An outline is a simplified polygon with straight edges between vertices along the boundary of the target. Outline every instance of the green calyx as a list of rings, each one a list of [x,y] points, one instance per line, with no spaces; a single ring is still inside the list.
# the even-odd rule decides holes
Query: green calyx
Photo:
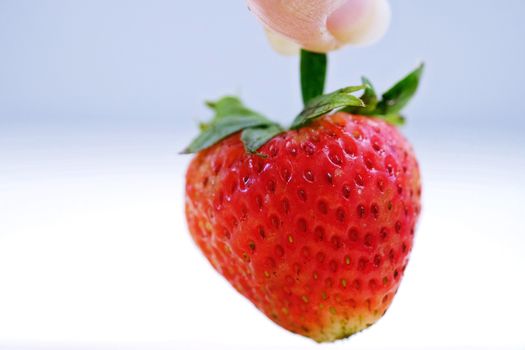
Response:
[[[284,131],[281,127],[264,116],[250,109],[243,105],[239,98],[231,96],[226,96],[215,102],[207,102],[207,106],[216,113],[209,123],[201,124],[201,132],[182,153],[195,153],[205,149],[217,143],[223,139],[237,132],[242,131],[241,138],[246,148],[247,152],[253,153],[273,137]]]
[[[301,85],[304,104],[304,108],[294,120],[289,129],[295,130],[304,127],[317,118],[330,113],[340,111],[383,119],[387,122],[396,125],[403,125],[405,120],[400,113],[414,95],[418,87],[424,67],[423,63],[384,93],[379,99],[373,86],[367,78],[362,78],[362,84],[357,86],[351,86],[323,95],[325,82],[327,58],[325,54],[312,53],[304,50],[301,53]],[[215,102],[207,102],[208,106],[216,113],[210,122],[201,124],[201,132],[182,153],[195,153],[205,149],[219,142],[223,139],[237,132],[241,132],[241,139],[248,153],[256,153],[258,149],[274,137],[287,130],[261,114],[246,107],[237,97],[229,96],[222,98]],[[352,95],[359,91],[363,91],[360,97]]]

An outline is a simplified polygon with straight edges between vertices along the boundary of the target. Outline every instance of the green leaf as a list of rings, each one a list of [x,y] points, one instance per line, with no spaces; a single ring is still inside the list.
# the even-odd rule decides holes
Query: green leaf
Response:
[[[195,139],[191,143],[182,153],[193,153],[198,152],[213,145],[228,136],[239,131],[249,127],[265,125],[268,122],[255,116],[231,116],[219,119],[209,124],[207,128]]]
[[[363,85],[344,88],[328,94],[320,95],[323,90],[326,71],[326,56],[303,51],[302,58],[301,74],[303,91],[303,97],[306,102],[304,109],[295,119],[290,129],[297,129],[303,127],[313,120],[326,114],[339,110],[382,119],[389,123],[396,125],[402,125],[406,119],[399,112],[409,101],[417,90],[424,66],[420,66],[382,95],[382,99],[378,103],[378,98],[373,86],[367,78],[362,78]],[[209,147],[234,133],[241,131],[241,139],[247,152],[256,153],[258,149],[271,139],[285,130],[261,114],[246,107],[237,97],[228,96],[214,102],[207,102],[208,106],[216,113],[210,122],[200,124],[201,134],[181,153],[191,153],[198,152]],[[351,94],[360,90],[364,90],[360,98]]]
[[[358,107],[352,106],[344,109],[345,112],[374,117],[379,118],[393,125],[399,126],[405,124],[405,119],[400,113],[401,109],[406,105],[416,92],[423,69],[423,64],[416,69],[386,92],[382,95],[382,100],[378,102],[377,95],[372,85],[368,79],[364,77],[362,79],[365,90],[364,94],[360,97],[367,107]]]
[[[301,84],[303,101],[305,105],[311,100],[316,97],[323,94],[324,90],[327,67],[327,55],[323,53],[316,53],[304,50],[301,50],[300,65]]]
[[[241,116],[246,115],[261,115],[251,110],[244,106],[240,99],[234,96],[226,96],[216,101],[207,101],[206,104],[209,107],[215,112],[215,118],[221,118],[226,116],[237,115]]]
[[[200,124],[201,132],[182,153],[196,153],[213,145],[225,138],[237,132],[254,127],[268,127],[276,125],[261,114],[251,110],[242,104],[242,103],[237,97],[227,96],[215,102],[207,102],[208,106],[215,111],[214,118],[208,123]],[[262,142],[260,139],[259,141],[250,143],[251,148]]]
[[[382,99],[378,104],[374,114],[379,114],[383,115],[392,114],[396,114],[402,110],[414,95],[418,87],[424,67],[423,63],[417,68],[383,94]]]
[[[350,94],[357,91],[362,90],[366,87],[362,85],[360,86],[352,86],[341,89],[334,92],[316,97],[307,104],[304,109],[295,119],[292,124],[291,129],[297,129],[305,125],[316,118],[333,111],[339,109],[351,106],[357,106],[364,107],[365,105],[362,100]]]
[[[356,114],[364,115],[368,115],[372,113],[375,109],[378,102],[378,98],[374,88],[370,81],[366,77],[362,77],[362,84],[365,88],[364,92],[360,98],[365,105],[365,107],[357,106],[351,106],[344,109],[345,112]]]
[[[364,109],[363,109],[365,113],[368,112],[373,111],[376,107],[378,103],[378,98],[374,88],[372,84],[367,77],[362,77],[362,82],[365,87],[365,91],[361,98],[365,105]]]
[[[249,129],[244,129],[241,135],[241,139],[244,144],[246,151],[250,153],[254,153],[261,147],[274,137],[284,131],[279,125],[275,124],[270,124],[264,126],[248,128]]]

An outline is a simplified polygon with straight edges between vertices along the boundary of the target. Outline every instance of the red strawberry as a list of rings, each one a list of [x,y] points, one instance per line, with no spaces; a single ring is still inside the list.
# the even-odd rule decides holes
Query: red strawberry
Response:
[[[209,105],[217,111],[215,118],[192,144],[187,151],[200,151],[190,164],[186,179],[186,215],[191,234],[210,263],[244,296],[276,323],[289,330],[321,342],[345,338],[370,326],[386,312],[400,284],[413,243],[415,226],[420,210],[421,187],[417,162],[410,145],[390,122],[402,120],[398,113],[415,91],[421,72],[419,68],[387,92],[379,103],[372,87],[366,79],[363,86],[344,89],[312,99],[288,131],[243,106],[238,99],[229,97]],[[364,87],[365,91],[361,99],[349,94]],[[349,112],[326,113],[342,108]]]
[[[318,341],[328,341],[346,337],[371,325],[385,313],[399,286],[413,242],[415,225],[420,209],[420,183],[417,162],[409,145],[396,128],[378,119],[339,113],[316,120],[310,126],[294,131],[289,131],[274,138],[259,150],[268,158],[247,154],[237,134],[196,155],[187,172],[187,219],[193,237],[212,265],[238,290],[274,321],[290,331],[310,337]]]

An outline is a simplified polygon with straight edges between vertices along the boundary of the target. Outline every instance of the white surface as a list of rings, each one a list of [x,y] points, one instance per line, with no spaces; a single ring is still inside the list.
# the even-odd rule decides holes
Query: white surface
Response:
[[[289,349],[328,348],[407,348],[524,347],[525,341],[522,333],[525,287],[522,271],[525,266],[523,210],[524,186],[516,175],[525,170],[523,159],[519,154],[500,157],[497,150],[491,152],[478,147],[477,153],[463,156],[445,150],[439,153],[424,147],[420,148],[424,178],[424,209],[411,262],[400,290],[390,310],[378,324],[347,341],[319,346],[309,340],[289,333],[276,326],[233,290],[208,264],[189,238],[183,216],[183,173],[188,159],[154,145],[149,148],[128,146],[119,149],[116,142],[88,148],[36,147],[30,144],[0,155],[0,349],[31,349],[56,348],[147,349],[264,348]],[[134,137],[140,145],[145,141]]]

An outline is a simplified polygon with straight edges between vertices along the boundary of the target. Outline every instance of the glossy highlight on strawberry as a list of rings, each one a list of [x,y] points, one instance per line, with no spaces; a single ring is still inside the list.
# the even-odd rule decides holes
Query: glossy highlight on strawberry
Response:
[[[417,161],[409,144],[396,128],[380,118],[341,112],[320,116],[302,128],[279,132],[260,147],[256,154],[247,152],[240,131],[199,152],[189,166],[186,179],[186,216],[192,237],[215,269],[267,316],[282,327],[320,342],[345,338],[370,326],[386,312],[400,284],[413,244],[415,227],[420,210],[421,185]]]

